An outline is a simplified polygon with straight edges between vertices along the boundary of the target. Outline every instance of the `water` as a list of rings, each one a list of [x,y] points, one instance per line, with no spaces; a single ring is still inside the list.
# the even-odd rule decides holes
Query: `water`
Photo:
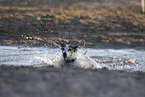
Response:
[[[131,72],[136,71],[140,71],[145,72],[145,52],[144,50],[126,49],[117,49],[119,50],[113,49],[88,49],[88,50],[87,54],[86,55],[94,60],[103,67],[106,67],[110,69],[111,70],[122,70]],[[49,64],[49,59],[52,60],[54,56],[60,52],[61,52],[59,48],[54,48],[36,47],[26,47],[8,46],[0,46],[0,65],[9,65],[22,66],[20,65],[28,66],[35,65],[35,66],[43,64]],[[82,54],[87,50],[87,49],[79,49],[78,52]]]

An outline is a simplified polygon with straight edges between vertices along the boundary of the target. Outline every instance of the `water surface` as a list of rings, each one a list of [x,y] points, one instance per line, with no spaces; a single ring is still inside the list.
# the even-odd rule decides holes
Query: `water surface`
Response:
[[[78,52],[83,54],[86,50],[88,50],[87,54],[86,55],[94,60],[103,67],[106,67],[112,70],[117,70],[134,71],[141,71],[145,72],[145,52],[144,50],[126,49],[85,49],[79,49]],[[19,66],[23,65],[27,66],[45,64],[49,64],[48,58],[52,60],[55,55],[61,52],[59,48],[33,47],[26,47],[8,46],[0,46],[0,65],[14,65]]]

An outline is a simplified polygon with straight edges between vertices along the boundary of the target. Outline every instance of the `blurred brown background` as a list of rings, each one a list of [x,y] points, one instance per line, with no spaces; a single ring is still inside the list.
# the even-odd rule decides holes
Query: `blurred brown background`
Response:
[[[0,43],[6,45],[26,45],[31,46],[29,45],[36,46],[58,46],[57,41],[63,41],[67,43],[76,44],[81,46],[92,47],[145,47],[145,15],[141,13],[141,9],[140,0],[0,0]]]

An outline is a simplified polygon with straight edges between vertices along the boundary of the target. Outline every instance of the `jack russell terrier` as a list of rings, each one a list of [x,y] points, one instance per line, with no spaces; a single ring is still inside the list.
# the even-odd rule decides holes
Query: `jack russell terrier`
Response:
[[[56,55],[52,61],[52,65],[58,67],[76,67],[89,68],[93,69],[94,68],[100,68],[100,66],[92,59],[84,55],[88,52],[87,51],[83,54],[81,54],[77,52],[78,50],[78,46],[75,46],[67,44],[65,45],[66,44],[61,44],[61,49],[62,53],[60,53],[57,55]]]

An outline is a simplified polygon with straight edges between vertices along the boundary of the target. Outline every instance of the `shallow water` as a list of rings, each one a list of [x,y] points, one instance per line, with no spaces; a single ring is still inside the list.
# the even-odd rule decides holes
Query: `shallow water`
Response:
[[[134,71],[141,71],[145,72],[145,52],[144,50],[126,49],[89,49],[79,49],[78,52],[83,54],[86,50],[88,50],[87,54],[85,55],[93,59],[99,64],[103,67],[106,67],[110,69],[111,70],[121,70],[133,72]],[[35,47],[26,47],[8,46],[0,46],[0,65],[14,65],[18,66],[25,65],[29,66],[34,65],[36,66],[42,64],[49,64],[48,58],[49,59],[53,59],[54,56],[60,52],[61,52],[60,49],[56,48]]]

